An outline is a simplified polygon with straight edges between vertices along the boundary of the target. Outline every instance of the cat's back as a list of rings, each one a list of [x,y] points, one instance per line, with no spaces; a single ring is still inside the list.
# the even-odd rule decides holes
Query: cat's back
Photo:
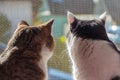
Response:
[[[21,21],[18,25],[18,26],[9,42],[8,41],[7,47],[4,52],[0,55],[0,80],[47,80],[47,63],[49,59],[52,55],[54,45],[53,38],[51,34],[51,28],[53,23],[53,19],[41,25],[35,27],[35,26],[32,27],[28,25],[25,21]],[[44,51],[49,50],[46,52]]]
[[[72,13],[68,12],[68,22],[70,26],[70,30],[66,38],[67,45],[71,61],[72,61],[73,67],[73,76],[75,80],[120,80],[120,52],[117,48],[113,43],[114,42],[110,41],[107,35],[105,27],[106,13],[103,13],[98,19],[90,20],[82,20],[75,17]]]
[[[10,78],[6,73],[7,69],[6,71],[5,69],[7,66],[6,67],[4,63],[0,63],[0,80],[12,80]],[[0,58],[0,60],[1,60],[1,59]]]
[[[11,55],[13,56],[9,56],[11,57],[6,60],[8,61],[6,61],[1,64],[0,65],[0,80],[44,80],[43,77],[45,77],[44,73],[43,72],[39,67],[37,64],[34,63],[36,62],[28,60],[19,56],[20,55],[14,55],[16,56]]]

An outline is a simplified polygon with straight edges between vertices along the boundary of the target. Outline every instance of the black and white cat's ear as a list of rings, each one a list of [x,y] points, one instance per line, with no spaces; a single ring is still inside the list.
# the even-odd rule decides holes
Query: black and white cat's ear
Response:
[[[19,22],[18,25],[18,26],[23,25],[29,26],[29,24],[25,21],[23,20]]]
[[[71,24],[77,19],[75,15],[72,13],[68,11],[67,14],[67,19],[69,24]]]
[[[49,20],[45,23],[44,24],[43,28],[47,30],[47,34],[51,34],[53,22],[54,22],[54,19],[53,18]]]
[[[106,18],[106,14],[108,13],[105,12],[99,16],[99,20],[105,25]]]

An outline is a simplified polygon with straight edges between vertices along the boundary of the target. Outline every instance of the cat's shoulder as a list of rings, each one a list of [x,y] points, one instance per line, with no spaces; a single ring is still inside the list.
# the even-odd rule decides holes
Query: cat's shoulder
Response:
[[[109,44],[120,56],[120,50],[116,44],[110,40],[109,39]]]

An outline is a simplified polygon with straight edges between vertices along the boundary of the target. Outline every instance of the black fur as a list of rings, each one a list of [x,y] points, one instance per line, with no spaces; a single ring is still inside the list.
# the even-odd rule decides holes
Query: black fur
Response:
[[[110,80],[120,80],[120,77],[118,76],[115,77]]]
[[[86,39],[101,40],[105,40],[109,42],[110,42],[110,46],[114,49],[120,54],[120,50],[118,50],[118,49],[112,41],[110,40],[109,39],[106,32],[105,28],[104,24],[105,26],[105,23],[101,22],[98,20],[79,20],[75,18],[73,23],[71,25],[71,32],[75,35],[73,36],[84,38],[82,39]]]
[[[84,20],[79,20],[75,19],[75,20],[71,25],[71,31],[75,36],[84,38],[95,39],[104,40],[108,40],[109,42],[109,40],[107,36],[106,30],[105,29],[104,24],[101,24],[103,23],[97,20],[88,20],[90,21]]]

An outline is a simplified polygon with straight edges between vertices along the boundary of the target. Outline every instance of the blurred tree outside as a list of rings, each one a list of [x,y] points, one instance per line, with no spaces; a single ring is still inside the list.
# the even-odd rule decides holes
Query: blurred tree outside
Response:
[[[42,0],[31,0],[33,4],[32,7],[33,12],[32,13],[32,24],[35,25],[35,26],[40,24],[41,23],[42,23],[39,19],[37,15],[38,15],[39,11],[39,7],[40,9],[43,2]]]

